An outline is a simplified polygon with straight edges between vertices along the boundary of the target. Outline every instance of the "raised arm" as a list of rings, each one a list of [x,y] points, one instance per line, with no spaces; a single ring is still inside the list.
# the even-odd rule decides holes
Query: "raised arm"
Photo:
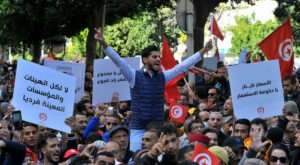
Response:
[[[178,76],[180,74],[188,70],[190,67],[198,62],[202,59],[203,59],[203,55],[212,48],[212,42],[210,39],[205,45],[205,47],[201,49],[201,50],[185,60],[171,69],[163,72],[165,76],[165,81],[166,83]]]
[[[104,51],[105,54],[109,56],[112,61],[119,67],[124,76],[128,81],[131,87],[133,88],[135,83],[135,70],[128,64],[126,62],[123,58],[120,57],[118,53],[117,53],[110,47],[108,45],[105,41],[103,35],[103,30],[101,29],[99,30],[95,29],[96,33],[95,35],[95,39],[102,45],[105,50]]]

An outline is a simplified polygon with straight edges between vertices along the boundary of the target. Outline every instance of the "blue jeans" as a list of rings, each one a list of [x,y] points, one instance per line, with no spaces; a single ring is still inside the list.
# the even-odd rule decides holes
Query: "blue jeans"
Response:
[[[130,150],[134,152],[136,152],[136,151],[141,149],[142,141],[142,139],[144,135],[145,131],[145,129],[139,130],[134,129],[130,129]]]

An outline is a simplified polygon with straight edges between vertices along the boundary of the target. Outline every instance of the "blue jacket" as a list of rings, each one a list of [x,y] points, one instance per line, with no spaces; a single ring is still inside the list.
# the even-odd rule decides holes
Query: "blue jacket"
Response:
[[[134,88],[131,88],[131,109],[132,113],[131,120],[131,129],[145,129],[146,125],[153,120],[161,122],[163,125],[164,117],[164,102],[165,80],[164,73],[160,72],[154,73],[151,78],[148,72],[141,70],[136,71],[135,84]]]
[[[25,145],[22,144],[17,142],[11,141],[5,141],[6,145],[5,149],[3,150],[6,151],[8,153],[8,157],[3,164],[4,165],[22,165],[23,162],[25,158],[26,154],[26,150]],[[5,153],[0,153],[3,154]]]
[[[89,123],[88,124],[83,134],[83,138],[86,139],[90,133],[94,132],[96,131],[96,127],[100,120],[99,118],[93,117]]]

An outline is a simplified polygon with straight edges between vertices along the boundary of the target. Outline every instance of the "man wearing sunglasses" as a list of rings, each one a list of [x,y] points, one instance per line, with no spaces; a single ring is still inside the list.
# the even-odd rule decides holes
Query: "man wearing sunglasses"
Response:
[[[142,61],[144,65],[143,69],[139,70],[135,70],[120,57],[105,41],[103,35],[103,30],[96,30],[95,39],[103,46],[105,54],[109,56],[112,61],[119,67],[122,72],[124,76],[128,81],[130,85],[131,91],[131,109],[132,113],[131,116],[130,145],[130,149],[135,152],[136,150],[141,149],[142,138],[145,131],[146,125],[152,121],[159,121],[162,125],[164,121],[164,100],[165,84],[175,78],[180,74],[186,71],[193,65],[203,59],[203,55],[212,48],[212,42],[211,40],[204,45],[206,46],[194,55],[188,58],[181,63],[177,65],[172,69],[163,72],[159,72],[161,59],[159,49],[155,46],[149,46],[145,48],[142,52]]]

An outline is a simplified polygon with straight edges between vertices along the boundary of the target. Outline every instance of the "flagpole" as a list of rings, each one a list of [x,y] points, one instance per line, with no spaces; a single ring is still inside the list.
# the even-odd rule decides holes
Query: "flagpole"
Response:
[[[189,90],[191,90],[185,77],[183,78],[185,82],[185,83],[187,86]]]

